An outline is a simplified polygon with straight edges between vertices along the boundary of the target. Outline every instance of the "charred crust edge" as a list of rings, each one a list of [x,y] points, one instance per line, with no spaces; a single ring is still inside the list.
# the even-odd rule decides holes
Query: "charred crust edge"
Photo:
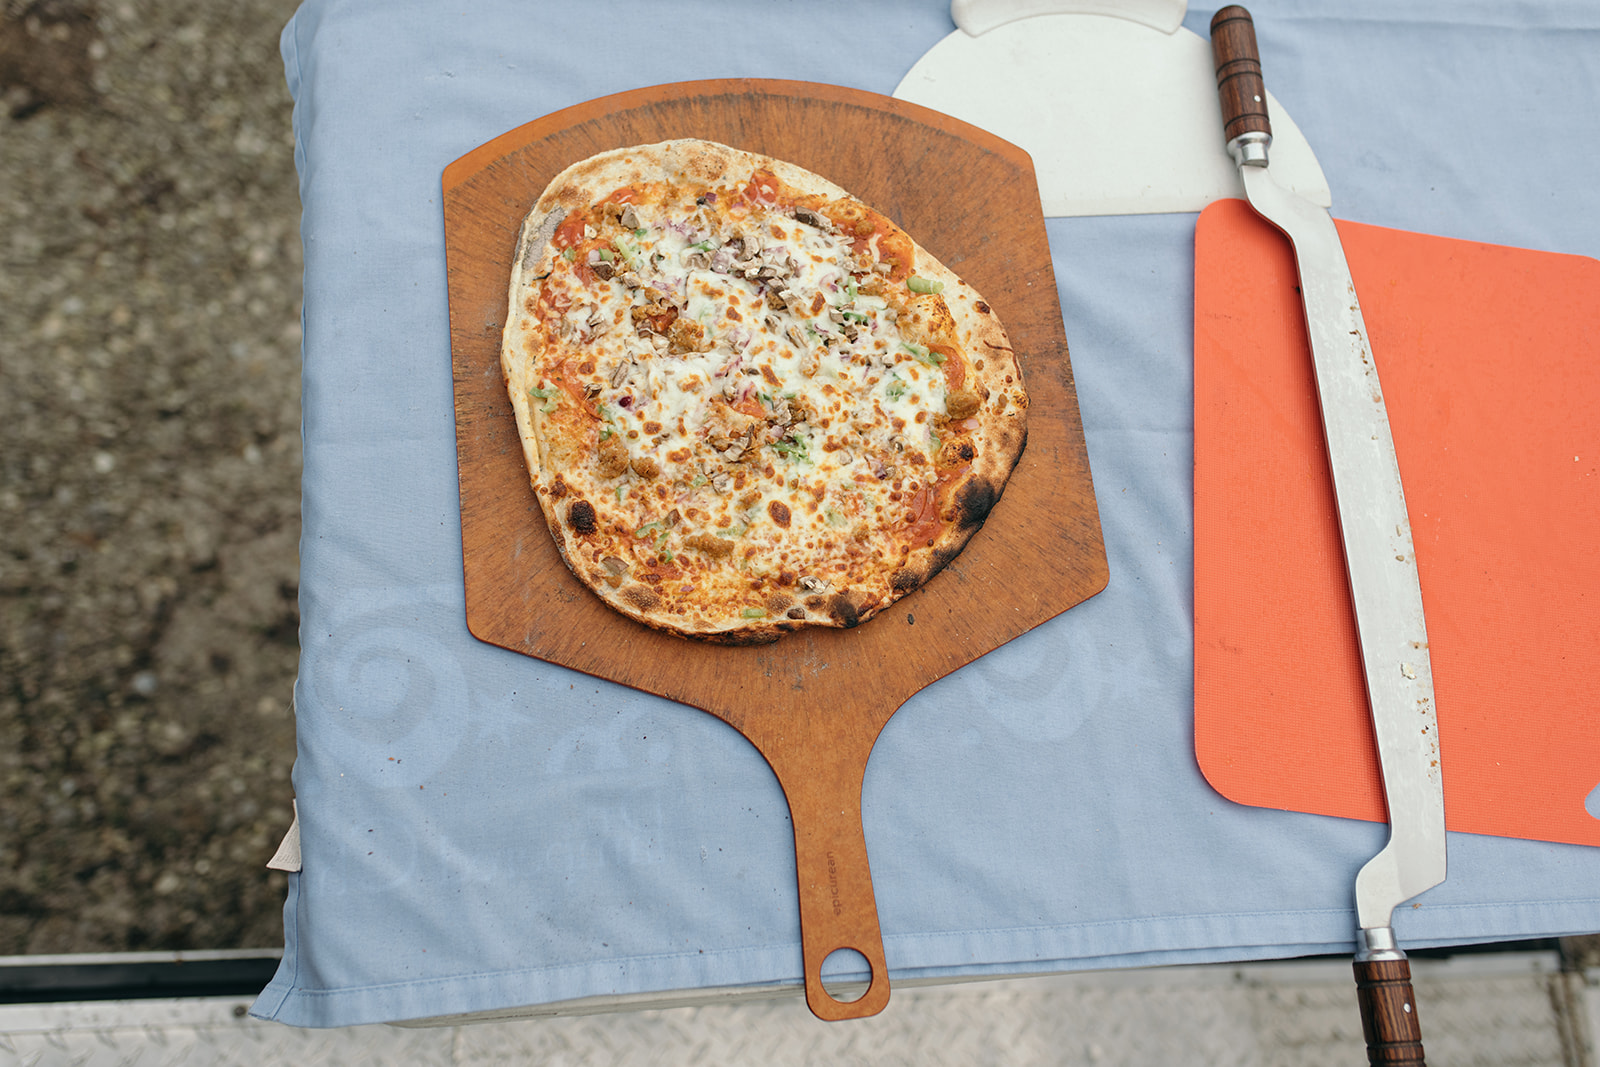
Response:
[[[574,532],[582,536],[593,535],[598,529],[598,516],[593,504],[587,500],[579,498],[568,507],[568,524]]]
[[[648,586],[639,584],[630,584],[622,589],[618,594],[619,598],[631,606],[642,612],[647,612],[658,609],[662,603],[662,597]]]
[[[959,527],[964,528],[981,526],[999,500],[1003,486],[985,477],[977,477],[967,482],[958,489],[955,499],[957,513],[956,520]]]
[[[848,593],[838,593],[829,599],[827,609],[829,617],[841,627],[847,629],[856,627],[863,621],[859,607],[852,596]]]
[[[895,572],[891,578],[891,586],[896,594],[903,595],[913,591],[925,583],[925,578],[918,571],[903,567]]]

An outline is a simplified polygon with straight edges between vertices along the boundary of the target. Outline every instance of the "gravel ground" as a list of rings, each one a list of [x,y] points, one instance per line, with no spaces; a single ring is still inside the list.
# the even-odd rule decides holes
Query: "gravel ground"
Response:
[[[276,39],[295,6],[290,0],[119,2],[0,0],[0,494],[0,954],[282,946],[283,875],[263,869],[289,821],[294,733],[290,701],[297,660],[300,243],[288,99]]]

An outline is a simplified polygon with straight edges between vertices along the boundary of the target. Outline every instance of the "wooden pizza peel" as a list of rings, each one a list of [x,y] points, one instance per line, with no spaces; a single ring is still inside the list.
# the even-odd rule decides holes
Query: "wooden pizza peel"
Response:
[[[873,743],[894,711],[919,690],[1102,590],[1108,570],[1032,161],[1014,145],[937,112],[874,94],[806,82],[736,79],[672,84],[622,93],[566,109],[508,132],[452,163],[443,173],[443,193],[468,627],[480,640],[703,709],[730,724],[757,747],[782,783],[794,826],[806,997],[812,1012],[826,1020],[871,1016],[887,1004],[889,983],[862,826],[860,792]],[[1003,321],[1020,360],[1031,399],[1028,446],[997,507],[963,553],[930,584],[854,631],[804,630],[768,646],[737,648],[699,644],[651,630],[611,610],[576,580],[562,563],[531,490],[498,359],[512,256],[523,217],[551,179],[567,166],[602,150],[693,136],[788,160],[827,177],[890,217],[982,294]],[[870,985],[857,1001],[836,1000],[821,984],[822,961],[840,948],[860,951],[871,967]]]

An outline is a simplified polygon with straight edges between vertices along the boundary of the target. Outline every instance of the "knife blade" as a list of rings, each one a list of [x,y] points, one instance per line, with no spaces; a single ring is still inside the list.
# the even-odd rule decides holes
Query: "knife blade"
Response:
[[[1358,925],[1355,972],[1370,1064],[1423,1064],[1424,1055],[1407,958],[1394,937],[1391,914],[1398,905],[1446,879],[1446,846],[1442,777],[1431,662],[1417,565],[1398,463],[1378,375],[1353,282],[1335,224],[1326,210],[1281,187],[1268,166],[1271,131],[1253,23],[1247,9],[1233,4],[1218,11],[1211,20],[1211,37],[1227,148],[1237,167],[1253,209],[1287,236],[1294,251],[1368,697],[1390,825],[1389,841],[1357,874],[1354,890]]]

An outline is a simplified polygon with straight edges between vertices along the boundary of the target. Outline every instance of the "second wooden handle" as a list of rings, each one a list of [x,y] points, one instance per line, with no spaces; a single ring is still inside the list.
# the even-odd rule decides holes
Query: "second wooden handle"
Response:
[[[1268,116],[1264,83],[1252,18],[1244,6],[1230,5],[1216,12],[1209,24],[1214,62],[1224,121],[1225,141],[1231,141],[1242,134],[1256,132],[1270,135],[1271,130]]]
[[[1402,1065],[1409,1067],[1426,1067],[1408,960],[1378,960],[1356,961],[1354,966],[1358,998],[1371,1067]]]

